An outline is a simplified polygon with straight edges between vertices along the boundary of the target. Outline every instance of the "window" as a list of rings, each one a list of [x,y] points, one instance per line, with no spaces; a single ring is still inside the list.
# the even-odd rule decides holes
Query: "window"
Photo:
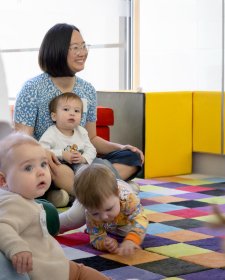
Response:
[[[222,33],[222,0],[140,0],[140,86],[146,91],[163,91],[186,90],[221,90],[222,84],[222,42],[223,38]]]
[[[129,17],[130,5],[130,0],[63,0],[12,0],[1,2],[0,13],[0,47],[5,68],[8,88],[10,98],[14,99],[16,95],[25,81],[41,72],[38,65],[38,49],[45,34],[50,27],[57,23],[64,22],[76,25],[80,30],[86,42],[92,45],[86,65],[85,69],[77,75],[91,82],[97,90],[111,90],[126,89],[127,85],[126,78],[128,52],[127,47],[128,33],[127,28],[129,28],[127,17]]]

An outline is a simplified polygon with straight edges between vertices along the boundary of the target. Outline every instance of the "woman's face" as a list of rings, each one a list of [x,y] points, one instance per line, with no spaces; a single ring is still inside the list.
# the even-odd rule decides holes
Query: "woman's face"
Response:
[[[69,50],[68,51],[67,62],[70,69],[75,73],[80,71],[84,69],[85,62],[87,58],[88,52],[87,48],[84,46],[86,46],[84,41],[80,33],[80,32],[74,30],[72,33]]]

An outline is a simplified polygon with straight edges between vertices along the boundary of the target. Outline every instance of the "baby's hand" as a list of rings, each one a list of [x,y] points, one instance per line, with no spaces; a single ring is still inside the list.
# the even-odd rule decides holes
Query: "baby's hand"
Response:
[[[32,271],[33,269],[32,253],[31,252],[23,251],[25,252],[20,252],[12,256],[12,263],[14,268],[16,269],[17,273],[21,273],[21,274]]]
[[[128,240],[124,240],[117,249],[116,252],[118,255],[125,256],[130,255],[135,253],[133,252],[137,249],[140,249],[140,246],[139,246],[132,241]]]
[[[73,153],[68,151],[64,151],[63,150],[62,155],[63,160],[64,160],[69,163],[72,164],[73,162]]]
[[[80,152],[74,152],[73,155],[72,162],[76,164],[78,164],[85,163],[83,164],[87,163],[86,159],[84,158]]]
[[[118,247],[118,243],[115,239],[108,237],[106,237],[104,241],[104,245],[107,251],[111,253],[115,253]]]

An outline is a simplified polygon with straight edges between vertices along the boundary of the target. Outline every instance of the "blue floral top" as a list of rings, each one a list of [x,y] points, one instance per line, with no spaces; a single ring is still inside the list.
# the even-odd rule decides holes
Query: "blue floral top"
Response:
[[[48,106],[50,101],[55,97],[63,93],[55,86],[50,77],[47,73],[42,73],[26,82],[17,96],[15,107],[14,116],[14,120],[16,123],[20,123],[24,125],[34,127],[34,136],[38,141],[42,135],[47,129],[49,126],[53,125],[50,115]],[[81,123],[82,126],[86,126],[86,122],[96,122],[96,107],[97,103],[96,98],[96,90],[91,84],[80,78],[76,76],[76,82],[74,86],[72,91],[81,97],[83,104],[83,113]]]

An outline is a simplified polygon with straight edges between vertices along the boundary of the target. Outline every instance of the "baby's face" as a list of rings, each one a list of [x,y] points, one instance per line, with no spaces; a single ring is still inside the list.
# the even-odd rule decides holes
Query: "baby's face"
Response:
[[[45,150],[41,146],[28,143],[17,146],[8,153],[8,157],[9,163],[7,164],[6,177],[6,182],[8,189],[12,192],[17,193],[24,197],[28,199],[33,199],[44,195],[44,194],[48,189],[51,183],[51,177],[46,154]]]
[[[81,120],[82,114],[82,103],[80,100],[68,99],[67,100],[61,99],[63,100],[59,100],[57,107],[56,112],[51,114],[53,122],[54,121],[56,121],[56,124],[59,130],[62,131],[68,130],[72,130],[79,125]]]
[[[96,222],[97,221],[105,223],[108,223],[114,220],[114,218],[118,216],[120,212],[120,201],[119,197],[115,195],[112,195],[105,199],[105,200],[101,207],[98,209],[87,209],[87,210]]]

